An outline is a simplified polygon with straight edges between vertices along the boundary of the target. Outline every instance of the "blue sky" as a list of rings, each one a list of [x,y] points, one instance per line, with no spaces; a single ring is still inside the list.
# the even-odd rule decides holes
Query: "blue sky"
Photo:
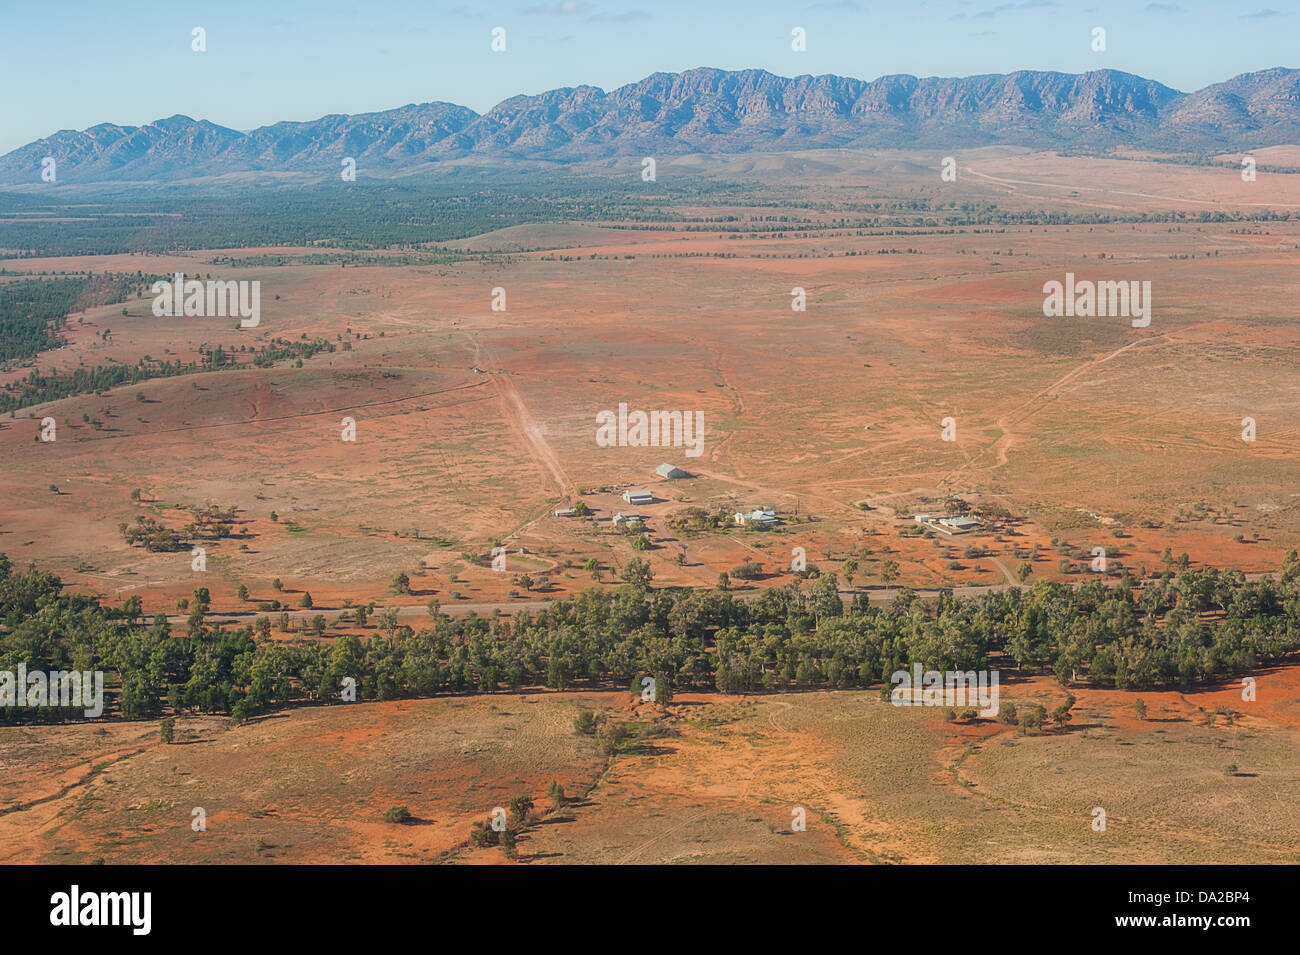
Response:
[[[609,89],[653,73],[702,66],[766,69],[784,75],[835,73],[869,79],[888,73],[959,76],[1027,68],[1076,72],[1107,67],[1136,73],[1186,91],[1266,66],[1300,66],[1300,0],[1246,0],[1212,3],[1178,0],[1120,3],[1059,0],[928,0],[884,3],[867,0],[689,0],[520,0],[510,3],[440,2],[436,0],[219,0],[65,0],[55,6],[22,0],[0,0],[0,154],[57,130],[110,122],[133,126],[178,113],[245,130],[282,119],[303,120],[334,112],[363,112],[434,100],[451,101],[482,112],[507,96],[587,83]],[[1107,52],[1092,53],[1089,36],[1096,25],[1107,29]],[[789,32],[797,25],[807,30],[807,52],[792,52]],[[507,52],[490,52],[490,30],[506,28]],[[206,29],[207,53],[191,52],[191,29]]]

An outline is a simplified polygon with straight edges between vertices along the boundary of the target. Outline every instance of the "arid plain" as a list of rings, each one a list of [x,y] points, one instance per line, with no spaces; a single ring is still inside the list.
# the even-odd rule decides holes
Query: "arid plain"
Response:
[[[632,558],[648,559],[657,585],[718,586],[720,574],[749,559],[763,570],[743,591],[787,583],[793,547],[828,572],[856,563],[854,588],[882,597],[885,563],[897,564],[897,583],[924,589],[1013,585],[1024,562],[1034,578],[1070,580],[1062,558],[1099,545],[1136,574],[1161,570],[1167,550],[1200,565],[1269,573],[1300,540],[1299,224],[1257,215],[1300,211],[1300,177],[1266,169],[1300,166],[1300,150],[1261,150],[1258,180],[1244,183],[1235,167],[1066,157],[999,148],[960,155],[956,183],[939,180],[940,155],[839,152],[663,160],[657,178],[746,183],[748,199],[724,205],[677,200],[660,224],[601,221],[522,225],[438,245],[445,265],[304,265],[316,248],[270,248],[0,261],[11,272],[136,270],[261,281],[262,326],[239,330],[229,318],[156,318],[147,297],[78,314],[45,369],[235,349],[276,337],[348,344],[293,364],[177,376],[24,409],[0,421],[0,553],[56,571],[72,589],[169,613],[200,583],[210,589],[215,619],[251,621],[259,602],[307,593],[326,619],[367,601],[422,617],[431,598],[447,613],[506,613],[600,584],[613,587]],[[531,829],[519,850],[524,861],[1284,861],[1298,852],[1296,669],[1259,673],[1261,712],[1230,727],[1206,726],[1198,715],[1236,690],[1144,694],[1156,719],[1135,723],[1129,693],[1080,690],[1081,717],[1068,732],[1022,739],[991,723],[959,727],[849,691],[755,698],[687,694],[666,711],[640,714],[667,731],[644,751],[605,761],[571,727],[579,705],[619,712],[627,694],[531,693],[289,710],[233,729],[216,716],[181,720],[182,746],[160,750],[151,723],[0,729],[1,817],[10,858],[207,861],[495,861],[499,854],[465,847],[469,823],[517,792],[540,798],[551,778],[583,798]],[[1151,281],[1151,324],[1137,329],[1122,317],[1045,318],[1043,285],[1070,272],[1082,279]],[[211,545],[201,582],[184,555],[128,546],[119,528],[144,513],[177,526],[205,504],[237,508],[235,535]],[[620,407],[704,412],[703,453],[597,445],[596,415]],[[939,539],[914,534],[913,513],[952,510],[955,504],[1002,513],[1012,532]],[[682,531],[669,522],[689,507],[735,512],[769,506],[785,519],[777,530]],[[646,550],[610,523],[625,488],[650,489]],[[934,202],[1001,209],[990,225],[943,226],[931,220]],[[842,210],[886,202],[896,225],[861,229]],[[1107,840],[1092,839],[1087,814],[1095,803],[1118,807]],[[379,816],[392,803],[408,803],[421,825],[394,831]],[[1011,699],[1061,696],[1049,679],[1009,687]],[[1015,223],[1040,213],[1153,221]],[[184,823],[192,806],[207,806],[211,829],[200,844]],[[638,177],[631,161],[591,166],[592,175]],[[808,807],[808,833],[787,832],[794,805]],[[36,440],[44,416],[59,422],[57,442]],[[686,480],[656,478],[661,461],[686,469]],[[507,551],[505,574],[485,559],[498,542]],[[591,518],[553,515],[581,498]],[[356,420],[356,442],[339,439],[343,417]],[[410,595],[391,591],[397,573],[409,575]],[[806,311],[792,311],[792,289],[805,290]],[[1243,775],[1220,772],[1229,752]]]
[[[540,817],[519,835],[520,863],[949,863],[1292,863],[1300,849],[1295,809],[1300,712],[1296,667],[1260,672],[1258,702],[1234,725],[1206,725],[1205,712],[1239,704],[1239,686],[1140,694],[1149,705],[1146,720],[1133,719],[1131,693],[1079,690],[1078,719],[1067,731],[1027,737],[994,722],[946,724],[935,710],[897,708],[863,691],[827,691],[754,697],[687,694],[666,708],[633,704],[627,693],[539,692],[296,709],[231,729],[224,717],[185,718],[176,744],[160,745],[152,722],[3,729],[0,750],[7,768],[0,811],[4,863],[503,862],[501,849],[471,846],[471,825],[520,794],[535,799]],[[657,726],[657,738],[609,760],[572,726],[581,707]],[[1056,705],[1064,692],[1040,677],[1005,687],[1004,699]],[[406,805],[414,818],[404,826],[386,823],[381,815],[393,805]],[[554,810],[544,795],[552,780],[563,786],[569,801]],[[192,831],[195,809],[205,812],[206,832]],[[1105,832],[1093,828],[1097,806],[1107,811]],[[795,810],[802,810],[807,829],[794,830]]]

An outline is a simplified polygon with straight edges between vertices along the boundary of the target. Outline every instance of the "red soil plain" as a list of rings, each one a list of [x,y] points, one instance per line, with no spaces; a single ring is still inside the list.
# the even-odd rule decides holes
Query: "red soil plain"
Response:
[[[232,728],[223,717],[185,717],[174,745],[161,744],[153,721],[3,729],[4,782],[0,786],[0,863],[505,863],[501,848],[473,848],[470,828],[517,795],[532,796],[539,816],[518,838],[518,864],[573,863],[961,864],[998,863],[1287,863],[1300,853],[1295,794],[1300,778],[1300,667],[1258,671],[1257,701],[1243,704],[1239,685],[1133,694],[1076,687],[1075,723],[1031,737],[992,720],[946,723],[936,709],[894,707],[867,691],[822,691],[749,697],[686,693],[666,707],[636,703],[626,693],[534,692],[291,709]],[[660,726],[652,745],[607,760],[572,728],[580,707]],[[1050,678],[1007,681],[1001,699],[1056,706],[1065,694]],[[382,813],[400,804],[414,816],[406,826],[386,823]],[[545,794],[551,780],[563,785],[568,801],[554,809]],[[1230,725],[1206,717],[1223,704],[1243,714]],[[1106,829],[1094,829],[1097,807],[1106,812]],[[1143,720],[1133,714],[1139,696],[1149,707]],[[207,828],[194,829],[198,809]],[[807,829],[794,827],[799,810]]]
[[[42,369],[197,356],[200,349],[319,337],[352,347],[291,364],[180,376],[32,407],[0,420],[0,553],[56,571],[71,588],[116,604],[136,593],[153,614],[206,585],[216,619],[251,620],[258,601],[313,599],[313,615],[371,601],[415,617],[432,598],[448,613],[508,611],[617,581],[631,558],[648,559],[657,585],[718,586],[719,574],[752,559],[764,573],[741,592],[790,582],[791,551],[881,597],[884,561],[898,564],[898,583],[920,588],[1010,586],[1024,561],[1037,579],[1081,579],[1065,563],[1104,545],[1118,567],[1159,572],[1166,549],[1197,564],[1269,573],[1300,539],[1299,223],[1288,220],[845,229],[819,203],[918,198],[1077,214],[1300,210],[1300,176],[1170,164],[1147,157],[1086,159],[995,148],[959,156],[958,182],[939,182],[939,156],[838,151],[661,160],[658,175],[755,183],[752,205],[678,205],[682,223],[581,222],[513,227],[442,246],[486,255],[441,266],[214,265],[222,259],[317,252],[286,248],[0,261],[9,271],[145,271],[261,281],[261,327],[240,330],[230,318],[154,318],[148,297],[72,317],[64,350],[40,356]],[[159,749],[152,723],[0,730],[6,861],[104,858],[109,861],[500,861],[500,852],[467,848],[467,826],[499,801],[557,780],[583,798],[528,832],[523,861],[1280,861],[1297,857],[1295,668],[1260,674],[1260,707],[1233,727],[1206,727],[1198,716],[1241,690],[1146,694],[1148,721],[1132,719],[1133,694],[1080,689],[1086,727],[1029,739],[987,720],[967,728],[846,691],[757,698],[687,697],[653,717],[674,730],[651,752],[606,764],[571,728],[579,704],[618,711],[624,695],[538,693],[292,710],[233,729],[214,717],[183,720],[184,746]],[[1042,285],[1069,272],[1081,279],[1151,281],[1151,325],[1135,329],[1126,318],[1044,318]],[[236,535],[208,546],[206,574],[192,573],[188,553],[150,553],[126,544],[119,527],[145,513],[177,528],[206,504],[237,508]],[[703,453],[597,445],[596,415],[627,408],[704,413]],[[690,506],[729,512],[773,507],[785,522],[775,529],[675,530],[668,521]],[[952,510],[956,501],[1005,516],[998,526],[958,536],[919,535],[912,514]],[[818,222],[794,231],[715,232],[686,220],[787,214]],[[648,551],[610,522],[620,509],[646,515]],[[379,817],[393,803],[409,803],[420,824],[394,829]],[[1062,695],[1049,680],[1027,680],[1010,698]],[[1294,150],[1260,150],[1260,165],[1300,166]],[[1180,806],[1160,831],[1148,824],[1161,798]],[[195,835],[186,824],[192,806],[206,806],[210,832]],[[1113,824],[1104,837],[1089,828],[1093,805],[1106,807]],[[554,517],[553,510],[582,499],[592,517]],[[808,807],[808,832],[789,832],[793,805]],[[625,488],[652,490],[655,504],[625,505]],[[591,167],[592,173],[637,175],[632,161]],[[58,421],[57,442],[35,440],[44,416]],[[507,549],[505,574],[485,560],[498,540]],[[662,461],[690,472],[682,481],[655,477]],[[356,419],[356,442],[339,439],[344,416]],[[410,596],[389,589],[399,571],[410,575]],[[806,289],[807,311],[791,311],[793,288]],[[1257,441],[1241,440],[1244,417],[1257,422]],[[955,419],[956,441],[941,439],[944,418]],[[506,311],[491,309],[496,287],[506,289]],[[1224,778],[1229,760],[1255,776]]]

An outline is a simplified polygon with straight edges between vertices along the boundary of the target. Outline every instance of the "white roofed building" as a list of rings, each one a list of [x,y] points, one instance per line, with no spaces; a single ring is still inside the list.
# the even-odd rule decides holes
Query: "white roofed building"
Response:
[[[780,520],[773,510],[760,509],[749,512],[736,512],[733,517],[734,523],[738,525],[743,525],[754,523],[765,526],[769,526],[780,522]]]

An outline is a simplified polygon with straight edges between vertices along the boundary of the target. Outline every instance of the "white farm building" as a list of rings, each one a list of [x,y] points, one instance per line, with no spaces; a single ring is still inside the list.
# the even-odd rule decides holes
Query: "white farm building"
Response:
[[[744,525],[753,523],[762,526],[770,526],[780,522],[780,520],[773,510],[760,509],[749,512],[736,512],[733,517],[734,523],[738,525]]]

